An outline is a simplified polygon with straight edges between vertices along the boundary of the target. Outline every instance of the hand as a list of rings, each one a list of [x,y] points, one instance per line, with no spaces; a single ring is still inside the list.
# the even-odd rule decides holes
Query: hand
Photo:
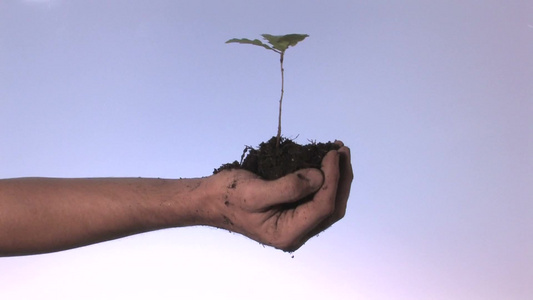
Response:
[[[309,239],[330,226],[344,216],[353,176],[349,148],[343,146],[342,142],[337,142],[342,148],[327,153],[322,162],[322,169],[303,169],[274,181],[267,181],[263,180],[253,173],[243,170],[224,171],[212,177],[218,184],[218,188],[224,190],[217,200],[218,212],[222,213],[215,226],[225,228],[231,231],[238,232],[259,242],[286,251],[295,251]]]

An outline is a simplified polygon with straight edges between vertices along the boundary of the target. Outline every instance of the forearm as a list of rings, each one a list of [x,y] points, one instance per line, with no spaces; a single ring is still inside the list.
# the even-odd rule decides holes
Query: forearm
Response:
[[[147,231],[170,227],[197,225],[205,223],[205,201],[209,198],[204,179],[184,179],[176,180],[129,178],[63,179],[41,178],[0,179],[0,256],[39,253],[62,250]]]

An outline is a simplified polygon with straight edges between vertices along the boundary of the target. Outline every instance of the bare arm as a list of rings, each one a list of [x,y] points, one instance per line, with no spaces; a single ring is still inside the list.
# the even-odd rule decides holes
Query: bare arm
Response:
[[[23,254],[57,251],[116,238],[128,235],[173,226],[197,225],[200,217],[198,212],[206,196],[201,187],[203,179],[168,180],[162,179],[116,178],[71,179],[38,178],[0,179],[0,255]]]
[[[262,243],[285,250],[295,250],[315,234],[328,227],[344,215],[352,178],[349,149],[344,147],[337,151],[332,151],[324,158],[322,172],[316,169],[301,170],[275,181],[265,181],[250,172],[241,170],[225,171],[207,178],[185,179],[108,178],[80,179],[26,178],[0,180],[0,256],[22,255],[51,252],[77,247],[143,232],[165,228],[198,225],[208,225],[223,228],[243,234]],[[316,192],[310,201],[301,201],[305,196]]]

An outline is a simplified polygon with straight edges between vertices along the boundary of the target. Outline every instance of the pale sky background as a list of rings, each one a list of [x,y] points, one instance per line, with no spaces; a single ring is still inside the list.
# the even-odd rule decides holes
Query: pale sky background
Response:
[[[53,254],[0,259],[0,299],[452,299],[456,300],[531,299],[533,292],[533,10],[532,1],[243,1],[132,1],[0,0],[0,178],[34,176],[57,177],[196,177],[209,175],[216,166],[239,158],[245,145],[257,145],[275,134],[280,81],[277,55],[258,47],[223,43],[233,37],[255,38],[263,34],[307,33],[311,36],[286,54],[286,81],[283,134],[300,142],[342,139],[352,150],[355,177],[346,217],[292,255],[259,244],[227,231],[202,227],[163,230]]]

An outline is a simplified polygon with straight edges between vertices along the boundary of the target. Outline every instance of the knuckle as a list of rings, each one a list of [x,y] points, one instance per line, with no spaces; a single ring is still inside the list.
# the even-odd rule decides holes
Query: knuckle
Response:
[[[300,179],[296,176],[291,176],[290,181],[286,183],[288,184],[283,184],[279,187],[280,191],[286,195],[291,199],[298,199],[304,195],[305,195],[305,186],[303,180]]]

